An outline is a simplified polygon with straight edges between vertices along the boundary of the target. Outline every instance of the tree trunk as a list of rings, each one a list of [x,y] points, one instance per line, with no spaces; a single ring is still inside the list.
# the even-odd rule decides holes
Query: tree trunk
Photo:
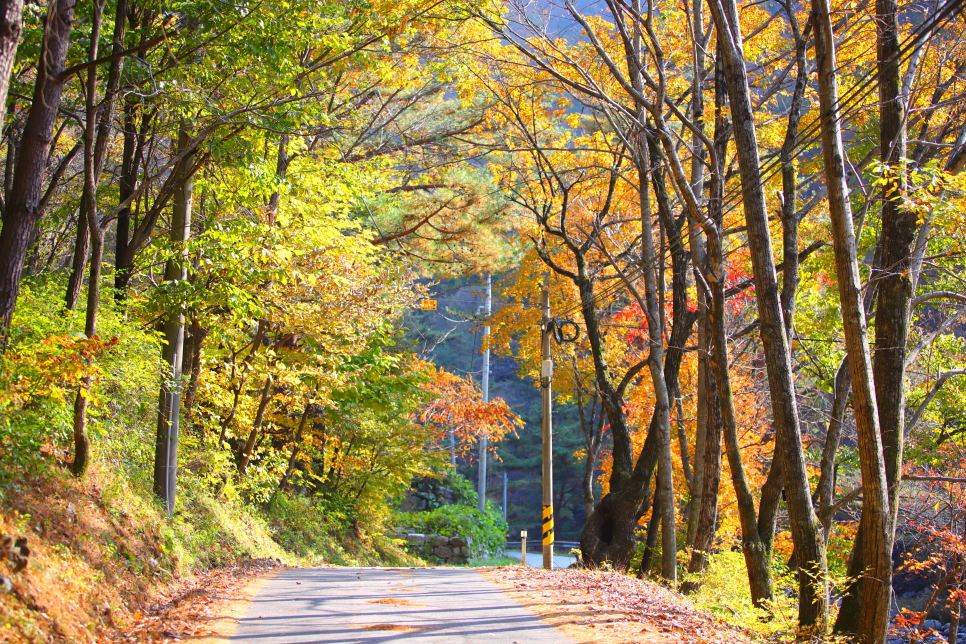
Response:
[[[10,78],[18,47],[21,39],[22,25],[23,0],[0,0],[0,124],[5,123],[6,107]]]
[[[86,84],[85,126],[83,133],[84,161],[84,180],[80,211],[84,215],[79,218],[78,227],[86,227],[87,236],[92,243],[92,248],[85,322],[85,334],[92,339],[97,332],[100,292],[100,280],[102,271],[104,234],[100,227],[97,211],[96,188],[98,179],[96,121],[97,110],[96,103],[97,69],[95,65],[88,70]],[[90,443],[87,428],[87,409],[92,379],[86,376],[75,400],[73,432],[74,436],[75,452],[72,473],[78,477],[85,476],[89,467],[90,455]],[[100,30],[102,23],[104,0],[93,4],[88,63],[97,59]],[[74,306],[79,293],[83,262],[78,273]],[[74,266],[78,267],[76,256]]]
[[[829,601],[825,544],[813,506],[803,451],[789,345],[786,336],[769,228],[767,206],[760,174],[760,162],[750,92],[748,86],[736,0],[709,0],[724,60],[724,71],[728,87],[743,197],[743,203],[760,319],[760,335],[764,353],[772,408],[777,433],[776,449],[784,478],[791,532],[799,562],[799,626],[804,631],[824,632],[826,626]]]
[[[30,235],[42,216],[40,208],[45,173],[65,81],[60,75],[63,71],[72,29],[74,4],[73,0],[50,0],[44,26],[44,39],[41,47],[32,102],[24,129],[16,167],[14,171],[9,199],[4,212],[2,229],[0,233],[0,347],[4,346],[19,292],[20,282]]]
[[[658,530],[660,525],[662,512],[661,507],[662,500],[660,495],[656,495],[654,503],[652,507],[652,515],[648,522],[646,533],[645,546],[637,574],[637,578],[641,579],[647,576],[651,569],[654,551],[657,541]]]
[[[90,226],[88,225],[86,208],[81,207],[78,213],[77,230],[72,258],[71,271],[68,280],[65,301],[65,310],[70,311],[75,311],[80,298],[90,245]]]
[[[272,376],[268,376],[265,381],[253,425],[246,442],[239,455],[239,459],[238,472],[240,477],[244,477],[252,456],[256,441],[259,436],[268,404],[273,394],[273,380]]]
[[[664,369],[664,332],[661,313],[663,302],[658,302],[658,292],[653,267],[660,263],[653,245],[650,198],[647,188],[649,174],[654,177],[656,186],[661,169],[649,152],[652,147],[642,134],[638,141],[637,162],[641,199],[640,203],[642,223],[641,261],[645,286],[644,307],[648,333],[649,347],[647,362],[655,395],[652,428],[658,433],[658,494],[661,498],[662,518],[662,575],[667,582],[676,583],[677,576],[675,503],[673,481],[672,443],[670,421],[670,396]],[[666,207],[666,202],[662,202],[661,195],[656,195],[660,207]]]
[[[877,283],[877,300],[875,322],[875,345],[873,366],[876,400],[888,491],[888,521],[889,543],[893,538],[898,509],[898,498],[901,475],[906,397],[904,382],[906,355],[909,335],[910,307],[913,291],[913,273],[910,269],[914,254],[918,224],[916,210],[902,207],[905,182],[898,164],[906,156],[906,139],[904,110],[900,87],[900,50],[898,30],[897,3],[893,0],[876,0],[877,56],[878,85],[880,104],[880,160],[896,168],[897,180],[883,186],[881,222],[881,254],[878,270],[873,272],[871,280]]]
[[[124,112],[124,138],[119,187],[119,200],[122,204],[127,201],[135,191],[139,162],[139,134],[135,127],[134,112],[137,103],[126,102]],[[124,300],[133,265],[128,253],[130,241],[132,206],[128,205],[118,211],[115,252],[115,300],[119,302]]]
[[[277,491],[281,491],[286,489],[288,481],[294,471],[298,456],[301,448],[303,434],[311,405],[311,403],[306,403],[294,440],[293,448],[284,474],[278,485]]]
[[[647,482],[652,479],[658,456],[658,437],[654,427],[655,421],[653,417],[639,458],[632,474],[619,488],[613,489],[599,501],[585,524],[580,540],[581,553],[585,565],[594,568],[608,561],[616,570],[626,570],[637,548],[637,542],[634,534],[640,518],[652,502]]]
[[[865,529],[865,566],[858,583],[862,586],[857,636],[862,644],[881,644],[886,641],[890,613],[889,606],[892,571],[888,490],[882,442],[879,431],[875,388],[873,380],[852,216],[847,187],[839,117],[839,102],[836,72],[835,46],[828,0],[811,0],[816,26],[815,44],[819,83],[819,95],[822,117],[823,152],[838,285],[853,395],[853,405],[857,428],[863,489],[862,523]]]
[[[707,404],[707,425],[702,479],[696,482],[696,487],[700,487],[702,501],[698,512],[695,535],[687,570],[690,575],[702,572],[707,567],[708,559],[712,549],[716,532],[718,513],[718,499],[721,470],[721,447],[722,425],[721,409],[717,393],[715,377],[711,369],[706,369],[708,381]],[[697,580],[688,580],[682,586],[682,592],[689,593],[696,591],[700,585]],[[708,356],[701,356],[700,360],[709,361]]]

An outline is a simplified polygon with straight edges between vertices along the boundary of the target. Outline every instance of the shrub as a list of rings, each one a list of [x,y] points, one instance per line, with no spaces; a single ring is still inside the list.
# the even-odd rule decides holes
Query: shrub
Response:
[[[477,557],[499,552],[502,548],[508,527],[494,504],[488,501],[485,513],[476,508],[461,504],[442,506],[426,512],[398,513],[398,522],[422,533],[453,537],[458,536],[471,538],[471,555]]]

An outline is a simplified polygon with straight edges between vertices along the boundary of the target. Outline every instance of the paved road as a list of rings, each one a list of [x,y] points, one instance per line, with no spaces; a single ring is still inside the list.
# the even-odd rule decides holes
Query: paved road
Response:
[[[569,644],[571,640],[502,593],[498,587],[473,569],[455,568],[392,569],[386,568],[330,568],[326,569],[285,569],[276,574],[257,593],[230,641],[256,644],[361,643],[400,641],[439,644]]]

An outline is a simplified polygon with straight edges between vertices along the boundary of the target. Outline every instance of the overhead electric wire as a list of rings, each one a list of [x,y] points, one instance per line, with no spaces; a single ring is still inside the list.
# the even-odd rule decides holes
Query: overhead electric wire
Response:
[[[901,65],[924,38],[931,37],[933,31],[962,6],[964,0],[948,0],[941,10],[919,25],[895,55],[896,62]],[[862,107],[861,101],[878,87],[879,74],[877,65],[876,71],[861,82],[847,91],[844,97],[839,100],[836,121],[843,122]],[[612,285],[595,294],[592,302],[599,305],[602,300],[620,290],[623,282],[639,278],[645,270],[649,270],[659,260],[656,258],[646,263],[640,263]],[[817,142],[821,137],[822,118],[820,118],[800,136],[791,152],[792,156]],[[731,212],[742,202],[741,196],[751,187],[741,186],[724,197],[722,201],[722,216]],[[781,169],[781,158],[774,158],[760,169],[759,174],[762,179],[756,188],[761,187]],[[561,315],[566,316],[580,310],[582,304],[565,311]]]

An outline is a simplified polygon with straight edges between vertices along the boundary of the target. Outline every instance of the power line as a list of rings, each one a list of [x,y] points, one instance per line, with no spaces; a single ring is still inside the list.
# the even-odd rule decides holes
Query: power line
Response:
[[[896,54],[897,63],[900,64],[906,60],[924,38],[930,37],[933,31],[959,9],[964,0],[949,0],[941,10],[919,25]],[[877,65],[876,71],[857,85],[849,89],[839,102],[836,120],[842,122],[853,115],[861,106],[860,102],[878,86],[879,73]],[[606,297],[615,293],[621,289],[623,281],[637,279],[656,264],[658,257],[645,263],[641,262],[619,281],[595,294],[592,301],[597,305]],[[792,151],[793,155],[816,143],[821,137],[821,129],[822,119],[820,118],[801,135]],[[742,185],[723,198],[722,215],[730,213],[742,202],[741,197],[747,188]],[[756,187],[761,187],[781,169],[781,156],[773,159],[760,170],[759,175],[762,179]],[[563,312],[564,317],[582,309],[582,304]]]

